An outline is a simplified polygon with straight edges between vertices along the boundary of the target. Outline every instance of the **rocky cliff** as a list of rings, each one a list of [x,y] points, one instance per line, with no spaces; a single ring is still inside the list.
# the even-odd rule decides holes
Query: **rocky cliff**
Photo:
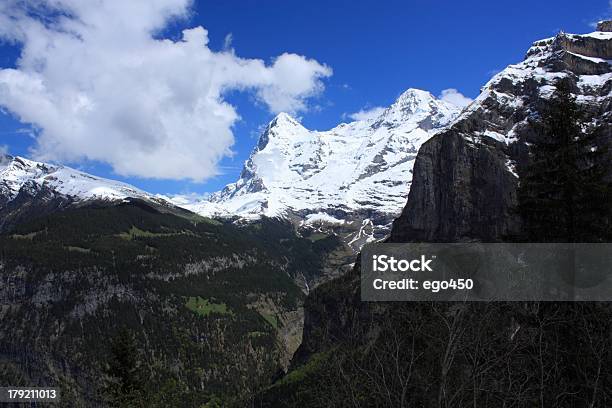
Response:
[[[441,407],[478,406],[605,406],[608,394],[590,380],[595,377],[608,384],[612,379],[610,370],[601,371],[601,362],[610,360],[610,354],[604,355],[585,345],[596,337],[604,349],[608,347],[610,310],[595,305],[481,304],[458,305],[449,303],[367,303],[360,300],[359,265],[358,261],[351,273],[317,287],[306,299],[303,342],[294,359],[294,371],[261,395],[261,406],[299,407],[291,401],[297,395],[312,406],[345,406],[345,401],[356,401],[363,406],[422,406]],[[609,22],[602,22],[597,32],[581,35],[561,33],[555,37],[535,42],[522,62],[508,67],[493,77],[484,87],[479,97],[451,124],[422,145],[417,155],[407,205],[393,224],[389,242],[413,242],[500,241],[521,227],[512,210],[516,203],[517,169],[526,159],[528,143],[536,136],[532,124],[554,91],[556,82],[563,79],[571,84],[574,94],[590,120],[588,125],[601,131],[602,138],[612,137],[612,35]]]
[[[516,167],[525,161],[526,145],[534,135],[530,124],[552,93],[556,82],[563,78],[571,83],[577,99],[591,119],[591,125],[604,129],[604,137],[612,136],[612,65],[612,33],[599,31],[584,35],[559,33],[556,37],[535,42],[521,63],[509,66],[491,79],[485,86],[481,94],[448,129],[436,135],[422,145],[415,162],[413,181],[407,204],[401,215],[394,223],[390,240],[395,242],[418,241],[454,241],[476,239],[487,241],[494,241],[514,232],[518,223],[509,210],[515,205],[517,176]]]

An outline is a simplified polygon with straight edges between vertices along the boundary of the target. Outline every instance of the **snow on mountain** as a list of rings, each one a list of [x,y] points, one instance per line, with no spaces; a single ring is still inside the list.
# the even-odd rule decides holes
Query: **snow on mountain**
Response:
[[[306,129],[295,119],[284,113],[279,114],[267,127],[247,162],[238,181],[213,194],[207,199],[181,206],[205,216],[238,217],[252,219],[262,216],[291,218],[295,216],[304,223],[312,224],[323,223],[338,225],[355,217],[360,225],[365,218],[373,218],[377,226],[386,228],[403,207],[409,190],[413,163],[420,145],[451,122],[460,113],[460,108],[437,99],[428,92],[410,88],[375,119],[344,123],[328,131],[314,131]]]
[[[34,192],[42,189],[46,189],[72,200],[76,201],[99,200],[115,201],[130,198],[139,198],[161,203],[166,202],[160,198],[145,192],[127,184],[94,176],[65,166],[47,164],[26,159],[22,157],[15,157],[4,155],[0,157],[0,203],[8,203],[17,197],[19,193],[25,189]]]
[[[581,35],[562,33],[554,37],[535,42],[520,63],[509,66],[488,81],[477,99],[461,112],[455,107],[438,100],[425,91],[408,90],[376,119],[342,124],[328,131],[310,131],[288,115],[282,113],[270,123],[245,166],[239,180],[207,199],[185,205],[197,213],[210,216],[236,216],[253,219],[262,216],[284,216],[310,226],[327,225],[352,230],[351,240],[357,239],[356,249],[364,242],[387,232],[389,224],[404,206],[411,184],[414,161],[420,146],[434,135],[461,134],[473,144],[498,142],[510,149],[517,141],[527,138],[530,131],[529,121],[537,114],[539,104],[551,96],[556,82],[561,78],[568,78],[574,83],[577,100],[600,121],[611,119],[612,87],[612,32],[602,24],[595,33]],[[515,158],[508,155],[505,165],[510,174],[515,174]]]
[[[539,137],[534,126],[561,79],[568,85],[585,115],[589,127],[595,131],[602,145],[612,138],[612,21],[600,23],[596,32],[581,35],[564,33],[533,43],[521,62],[509,66],[494,76],[483,88],[481,93],[445,131],[439,133],[422,146],[415,165],[410,197],[402,215],[394,222],[390,240],[394,242],[414,241],[435,242],[456,242],[475,239],[493,243],[505,236],[516,235],[521,226],[516,216],[516,191],[519,175],[517,169],[528,160],[529,143]]]
[[[612,78],[612,32],[597,31],[589,34],[576,34],[560,33],[554,37],[534,42],[521,62],[507,67],[492,78],[484,87],[477,99],[457,118],[456,123],[470,122],[470,126],[466,128],[472,140],[477,143],[479,137],[488,137],[508,145],[518,141],[522,130],[535,112],[531,103],[535,98],[549,99],[552,95],[557,81],[564,78],[576,83],[575,93],[577,101],[592,111],[609,109],[608,105],[611,97],[610,86]]]

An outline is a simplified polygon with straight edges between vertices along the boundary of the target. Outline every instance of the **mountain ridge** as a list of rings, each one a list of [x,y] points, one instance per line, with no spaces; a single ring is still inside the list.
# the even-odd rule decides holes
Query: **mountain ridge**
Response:
[[[409,174],[419,146],[459,114],[460,108],[436,98],[429,92],[411,88],[402,93],[394,102],[375,118],[344,123],[326,131],[308,130],[296,119],[286,113],[279,113],[268,125],[244,165],[239,179],[204,200],[194,202],[175,197],[152,194],[126,183],[92,175],[66,166],[41,162],[18,156],[3,155],[0,159],[0,210],[8,212],[7,208],[36,198],[51,210],[90,201],[112,202],[133,198],[146,200],[162,206],[180,207],[204,216],[253,220],[263,216],[287,218],[304,227],[323,227],[328,234],[333,229],[343,228],[342,234],[358,248],[366,241],[384,237],[389,230],[392,220],[401,211],[409,189]]]
[[[442,240],[446,242],[475,239],[488,241],[514,234],[519,225],[512,209],[516,204],[517,168],[527,162],[528,142],[538,136],[531,125],[538,118],[538,113],[552,95],[558,80],[568,81],[579,104],[590,119],[590,127],[603,129],[602,141],[610,136],[612,115],[612,32],[597,31],[581,35],[560,32],[557,36],[534,42],[521,62],[510,65],[487,82],[481,93],[447,130],[439,133],[423,145],[416,160],[414,182],[402,215],[395,222],[390,236],[398,242]]]
[[[490,405],[493,397],[499,403],[517,404],[514,397],[520,393],[542,396],[539,384],[526,391],[523,384],[538,384],[538,376],[523,370],[525,357],[547,362],[558,363],[556,356],[544,361],[537,353],[527,352],[543,318],[541,307],[535,307],[537,320],[526,320],[530,307],[513,303],[469,304],[443,303],[362,302],[360,294],[360,261],[358,257],[351,272],[316,287],[306,299],[303,341],[292,362],[294,371],[262,393],[260,406],[273,407],[279,401],[289,401],[285,406],[329,406],[329,399],[319,397],[323,394],[342,401],[352,398],[350,385],[358,383],[364,405],[378,405],[379,382],[364,390],[370,378],[385,378],[384,384],[391,384],[387,406],[414,405],[448,406],[464,401],[469,405]],[[528,159],[528,143],[539,136],[533,125],[546,107],[558,80],[568,81],[593,130],[599,130],[597,143],[608,144],[612,135],[612,21],[600,25],[600,31],[583,35],[561,33],[555,37],[534,42],[523,61],[509,66],[496,75],[484,86],[480,95],[454,122],[422,145],[416,158],[413,181],[405,208],[395,221],[387,242],[502,242],[521,229],[516,213],[518,174],[516,170]],[[504,354],[508,362],[518,362],[517,367],[501,365],[499,370],[486,366],[488,386],[472,390],[474,349],[488,342],[495,347],[482,351],[483,356]],[[585,316],[578,304],[561,305],[564,318],[574,312],[570,325],[572,332]],[[605,406],[607,396],[591,387],[588,398],[594,406]],[[559,399],[547,403],[535,398],[518,402],[518,406],[557,405]],[[404,378],[397,373],[397,361],[409,362],[409,376]],[[459,351],[453,339],[455,335],[471,347]],[[585,381],[579,381],[575,395],[591,386]],[[547,341],[558,339],[558,332],[553,334],[540,332]],[[495,389],[511,390],[506,394],[490,394]],[[551,378],[550,383],[566,380],[562,375]],[[556,353],[564,347],[553,344],[550,349]],[[291,402],[297,394],[301,397],[299,405]],[[398,357],[397,350],[407,350],[407,355]],[[554,396],[569,394],[566,387]],[[389,352],[388,359],[381,358],[384,349]],[[610,321],[607,315],[594,321]],[[415,399],[397,401],[403,395]],[[407,340],[403,346],[397,342],[398,338]],[[576,385],[574,376],[566,384]],[[446,395],[454,396],[451,404],[446,399]],[[339,374],[337,366],[347,368]],[[398,337],[398,330],[408,330]],[[404,379],[418,379],[419,384]]]
[[[163,197],[151,194],[125,183],[96,176],[65,166],[39,162],[18,156],[0,155],[0,233],[9,230],[19,223],[35,218],[71,208],[92,204],[99,205],[112,205],[126,201],[143,200],[163,212],[171,212],[177,215],[190,217],[196,215],[175,205]]]
[[[393,219],[404,205],[409,189],[413,161],[420,145],[451,122],[462,110],[458,107],[438,99],[427,91],[408,89],[399,96],[396,101],[375,118],[344,123],[326,131],[314,131],[306,128],[288,114],[282,113],[276,116],[262,133],[256,146],[244,166],[239,179],[204,200],[182,205],[187,209],[208,217],[237,217],[249,220],[257,219],[263,216],[290,218],[301,226],[324,225],[328,227],[343,226],[350,231],[347,238],[349,242],[359,241],[357,248],[368,240],[379,239],[385,236]],[[362,225],[372,226],[364,241]]]
[[[62,195],[81,201],[94,200],[119,200],[127,198],[138,198],[150,200],[159,203],[170,203],[158,196],[148,193],[129,184],[92,175],[67,166],[50,164],[32,160],[19,156],[3,155],[0,159],[0,196],[7,202],[16,198],[22,189],[39,189],[46,188],[51,189]]]

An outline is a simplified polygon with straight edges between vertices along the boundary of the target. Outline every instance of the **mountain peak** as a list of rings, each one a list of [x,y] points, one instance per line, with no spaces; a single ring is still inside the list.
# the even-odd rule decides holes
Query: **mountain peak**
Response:
[[[415,113],[419,111],[429,111],[432,104],[438,101],[430,92],[413,88],[409,88],[400,95],[390,108],[393,109],[399,109],[404,112],[411,113]]]
[[[408,89],[399,96],[396,102],[373,120],[359,120],[323,131],[308,130],[288,114],[279,114],[262,133],[257,146],[248,159],[239,180],[214,195],[210,200],[184,206],[206,216],[237,216],[248,219],[281,216],[305,225],[324,223],[343,226],[347,241],[356,249],[366,241],[383,237],[393,219],[401,210],[408,194],[414,160],[420,145],[453,120],[459,114],[459,109],[435,98],[431,93],[417,89]]]
[[[24,171],[29,172],[35,170],[31,170],[43,164],[41,163],[35,162],[20,156],[13,156],[6,154],[2,154],[4,155],[0,155],[0,170],[9,172],[20,171]]]
[[[301,126],[301,125],[298,120],[294,118],[290,115],[288,113],[282,112],[278,114],[277,114],[275,118],[271,121],[269,126],[271,127],[288,125],[291,126]]]
[[[257,146],[257,150],[263,150],[267,145],[271,139],[279,137],[285,138],[308,131],[299,123],[299,121],[287,113],[281,112],[271,121],[269,123],[267,127],[260,136]]]
[[[398,97],[397,101],[401,101],[419,99],[436,99],[430,92],[423,90],[415,88],[408,88]]]
[[[376,128],[383,126],[392,128],[408,123],[422,123],[425,128],[436,128],[449,122],[451,118],[455,117],[460,109],[456,106],[438,99],[429,92],[422,90],[413,88],[409,88],[401,94],[391,106],[385,110],[373,125]]]

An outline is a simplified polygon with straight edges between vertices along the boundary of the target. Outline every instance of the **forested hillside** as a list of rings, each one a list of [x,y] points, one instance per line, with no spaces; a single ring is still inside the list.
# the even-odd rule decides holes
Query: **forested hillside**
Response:
[[[91,205],[33,219],[0,236],[0,382],[15,385],[61,385],[63,406],[106,406],[113,399],[112,386],[121,379],[113,377],[111,367],[115,357],[111,346],[122,332],[133,338],[138,377],[142,379],[141,406],[169,406],[166,398],[178,398],[190,407],[213,401],[237,404],[281,371],[300,341],[303,293],[294,282],[293,276],[307,276],[317,272],[326,253],[338,244],[332,238],[313,241],[297,237],[291,226],[279,221],[265,220],[245,226],[219,222],[186,213],[182,216],[160,212],[147,202],[134,200],[114,205]]]

